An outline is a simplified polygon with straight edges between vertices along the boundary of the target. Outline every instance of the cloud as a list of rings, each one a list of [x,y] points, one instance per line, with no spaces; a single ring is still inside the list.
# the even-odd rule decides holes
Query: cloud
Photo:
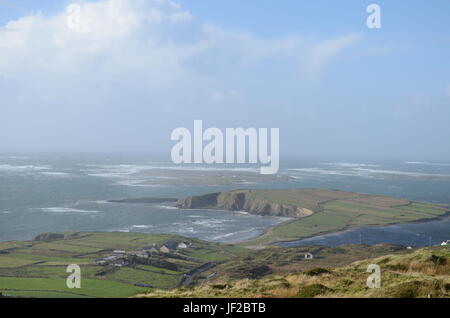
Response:
[[[316,74],[316,76],[320,76],[324,71],[327,65],[346,48],[350,46],[360,39],[360,34],[351,34],[343,36],[330,40],[326,40],[314,45],[308,49],[306,62],[305,60],[307,70],[309,71],[311,75]]]
[[[67,23],[71,13],[64,11],[52,16],[37,14],[22,17],[0,26],[0,89],[2,96],[0,124],[0,144],[4,147],[19,145],[28,146],[44,145],[48,147],[113,147],[117,145],[138,147],[166,140],[168,122],[182,122],[191,117],[205,118],[226,118],[228,112],[233,109],[254,114],[263,103],[270,103],[268,91],[284,90],[284,82],[300,83],[318,79],[325,74],[327,67],[347,48],[359,40],[359,35],[351,34],[329,39],[307,37],[293,34],[270,38],[264,38],[241,32],[232,32],[196,17],[178,3],[165,0],[106,0],[94,2],[81,2],[79,28],[69,28]],[[210,111],[210,105],[219,104],[228,106],[222,113]],[[265,91],[267,96],[261,96],[261,90]]]
[[[36,71],[59,71],[63,72],[80,71],[80,63],[86,66],[93,61],[97,67],[99,57],[104,64],[121,56],[132,57],[136,54],[150,57],[139,59],[129,59],[127,65],[107,65],[122,71],[121,67],[156,67],[162,58],[167,64],[181,68],[197,66],[201,72],[201,67],[236,68],[247,66],[270,59],[285,60],[287,64],[297,59],[304,59],[305,67],[322,72],[326,65],[344,49],[358,39],[357,35],[352,34],[328,40],[315,40],[294,36],[290,36],[268,39],[258,38],[249,34],[229,32],[211,24],[194,19],[190,13],[175,2],[163,0],[110,0],[95,2],[87,2],[80,4],[80,28],[68,28],[67,23],[70,13],[64,12],[52,17],[45,17],[41,14],[28,16],[9,22],[0,29],[1,70],[15,72],[24,66],[37,68]]]

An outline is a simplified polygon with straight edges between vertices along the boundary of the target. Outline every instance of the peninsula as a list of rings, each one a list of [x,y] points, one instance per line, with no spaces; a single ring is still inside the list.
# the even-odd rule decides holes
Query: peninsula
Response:
[[[447,215],[449,211],[445,206],[441,205],[388,197],[335,190],[315,189],[287,189],[285,190],[237,190],[187,197],[177,201],[176,206],[185,209],[215,209],[229,211],[245,211],[249,213],[264,216],[288,217],[292,219],[266,231],[258,238],[240,243],[246,246],[257,246],[266,245],[281,241],[289,241],[359,226],[378,226],[429,220]]]

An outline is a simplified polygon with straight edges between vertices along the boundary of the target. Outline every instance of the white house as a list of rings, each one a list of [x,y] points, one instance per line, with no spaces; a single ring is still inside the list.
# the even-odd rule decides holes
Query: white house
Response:
[[[177,248],[180,249],[186,249],[188,246],[186,243],[182,242],[178,244]]]
[[[304,258],[307,259],[313,259],[314,258],[313,254],[309,253],[305,253]]]

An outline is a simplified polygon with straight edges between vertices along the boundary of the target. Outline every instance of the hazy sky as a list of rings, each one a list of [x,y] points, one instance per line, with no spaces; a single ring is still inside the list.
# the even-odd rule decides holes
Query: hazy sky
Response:
[[[192,128],[194,119],[201,119],[206,127],[255,127],[280,128],[281,155],[316,156],[363,156],[450,159],[450,1],[397,1],[202,0],[184,0],[177,2],[162,0],[117,0],[72,2],[66,1],[0,0],[0,150],[82,150],[149,151],[169,154],[172,144],[170,134],[175,127]],[[371,2],[381,5],[382,29],[368,29],[366,8]],[[81,3],[80,29],[68,28],[66,7],[71,3]]]

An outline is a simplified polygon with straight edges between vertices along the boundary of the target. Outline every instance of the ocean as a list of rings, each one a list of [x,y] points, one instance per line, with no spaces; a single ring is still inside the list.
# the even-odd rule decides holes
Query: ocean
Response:
[[[242,188],[269,189],[302,188],[327,188],[381,195],[450,205],[450,163],[437,161],[425,162],[408,160],[363,162],[355,160],[291,160],[283,162],[279,174],[272,177],[260,176],[258,166],[176,166],[171,163],[140,156],[90,155],[20,155],[0,154],[0,241],[31,239],[38,234],[45,232],[78,231],[112,231],[154,233],[168,233],[194,237],[215,242],[234,242],[254,237],[269,227],[284,221],[286,219],[212,210],[186,210],[174,208],[172,202],[141,204],[111,203],[107,200],[146,197],[180,198],[191,195]],[[315,244],[336,245],[347,243],[359,243],[374,244],[383,242],[422,246],[439,243],[450,238],[450,218],[437,221],[375,228],[355,229],[286,244],[289,245]]]

